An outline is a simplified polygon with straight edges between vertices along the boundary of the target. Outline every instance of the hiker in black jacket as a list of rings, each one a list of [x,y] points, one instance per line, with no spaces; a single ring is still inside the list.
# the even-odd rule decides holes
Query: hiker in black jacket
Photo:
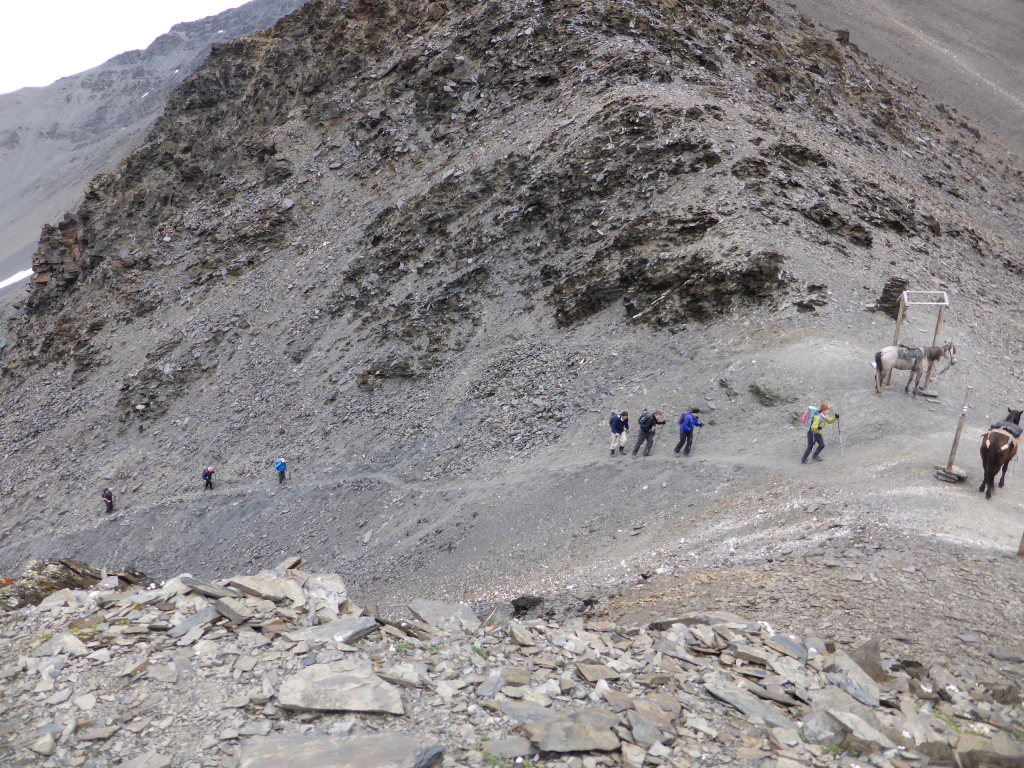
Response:
[[[656,432],[656,426],[667,423],[661,419],[662,415],[662,411],[655,411],[652,415],[645,410],[638,420],[639,432],[638,438],[632,453],[635,458],[640,448],[641,444],[645,444],[643,455],[649,456],[652,448]]]
[[[114,511],[114,505],[113,488],[108,487],[103,490],[102,498],[105,503],[105,511],[109,514]]]

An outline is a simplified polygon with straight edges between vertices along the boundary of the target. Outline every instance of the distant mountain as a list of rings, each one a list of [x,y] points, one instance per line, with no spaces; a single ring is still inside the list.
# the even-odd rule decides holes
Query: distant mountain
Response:
[[[77,205],[87,182],[100,172],[113,169],[122,158],[140,144],[150,124],[162,112],[168,93],[205,60],[213,44],[248,35],[273,25],[279,18],[302,6],[305,0],[256,0],[209,18],[176,25],[144,50],[127,51],[86,72],[61,79],[44,88],[27,88],[0,96],[0,177],[6,181],[0,188],[0,280],[29,267],[42,224],[58,220],[63,213]]]

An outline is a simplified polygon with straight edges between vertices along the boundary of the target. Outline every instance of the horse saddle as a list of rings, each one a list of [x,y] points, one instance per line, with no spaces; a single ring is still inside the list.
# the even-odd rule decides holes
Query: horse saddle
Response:
[[[989,430],[999,430],[1007,432],[1015,439],[1020,439],[1024,429],[1019,425],[1005,421],[1001,421],[991,426]]]
[[[901,345],[898,348],[898,358],[902,360],[918,360],[924,357],[924,350],[921,348],[912,348]]]

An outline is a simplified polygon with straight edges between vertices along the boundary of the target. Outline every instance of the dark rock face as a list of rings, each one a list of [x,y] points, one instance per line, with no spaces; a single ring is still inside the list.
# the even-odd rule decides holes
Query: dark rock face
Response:
[[[302,4],[302,0],[256,0],[205,19],[176,25],[145,49],[125,52],[86,72],[63,78],[45,88],[27,88],[0,96],[0,177],[6,180],[0,195],[0,280],[30,265],[25,253],[38,236],[39,227],[77,205],[88,181],[98,172],[111,169],[143,140],[146,130],[163,109],[168,94],[205,60],[212,45],[263,30]]]

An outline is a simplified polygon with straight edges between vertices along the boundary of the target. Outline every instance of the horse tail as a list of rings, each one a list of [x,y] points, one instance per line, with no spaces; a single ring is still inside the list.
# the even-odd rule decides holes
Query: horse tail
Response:
[[[882,354],[879,350],[875,355],[875,377],[876,391],[881,393],[881,381],[883,376],[882,371]]]

